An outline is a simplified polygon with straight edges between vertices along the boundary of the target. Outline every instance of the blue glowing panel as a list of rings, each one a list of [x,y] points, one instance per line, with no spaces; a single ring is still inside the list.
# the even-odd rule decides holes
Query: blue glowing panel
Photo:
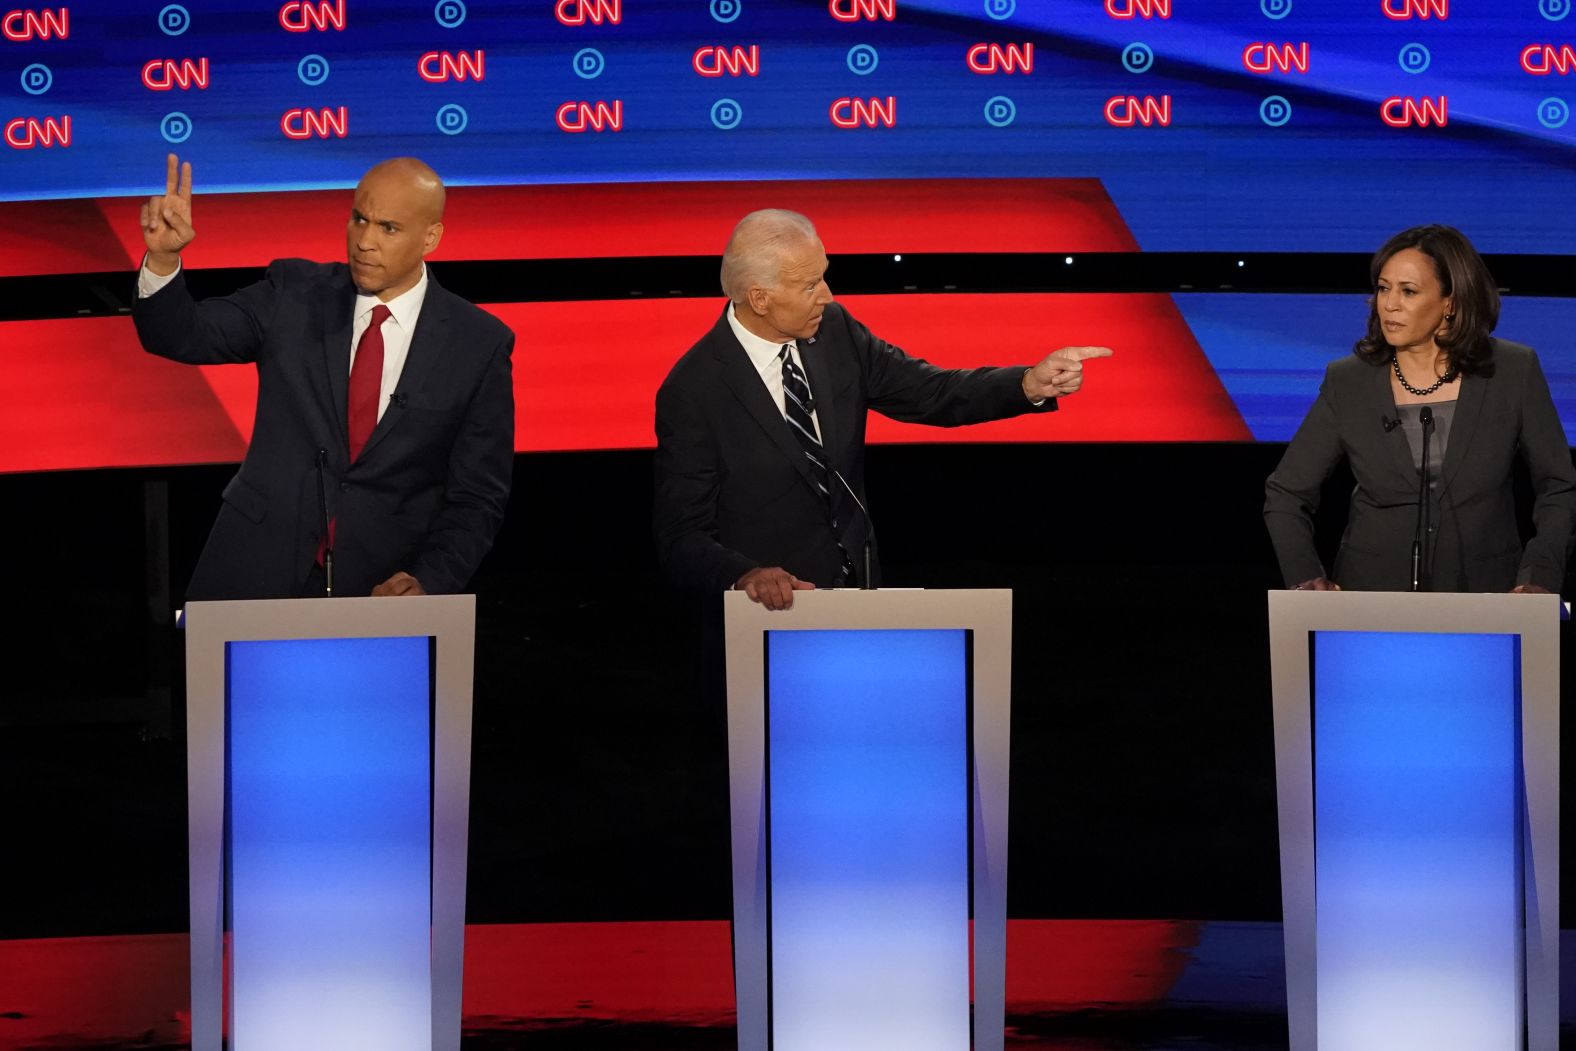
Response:
[[[1456,1051],[1520,1047],[1522,1025],[1521,902],[1517,673],[1519,653],[1515,636],[1318,632],[1314,649],[1317,965],[1319,1046],[1352,1051],[1391,1051],[1403,1047]]]
[[[969,1046],[969,725],[967,633],[960,630],[868,631],[776,631],[768,633],[769,906],[771,1035],[773,1051],[825,1051],[830,1048],[858,1048],[862,1051],[955,1051]]]
[[[236,1051],[276,1051],[283,1048],[377,1048],[381,1051],[431,1051],[429,639],[415,638],[230,642],[228,659],[229,881],[233,1009],[230,1047]]]

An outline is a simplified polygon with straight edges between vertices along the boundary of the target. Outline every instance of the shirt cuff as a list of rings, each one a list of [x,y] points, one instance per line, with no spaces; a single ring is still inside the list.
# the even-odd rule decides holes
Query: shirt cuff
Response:
[[[145,257],[139,272],[137,286],[138,298],[147,298],[152,296],[170,283],[181,271],[181,265],[178,260],[176,270],[168,275],[161,276],[153,273],[148,267]]]

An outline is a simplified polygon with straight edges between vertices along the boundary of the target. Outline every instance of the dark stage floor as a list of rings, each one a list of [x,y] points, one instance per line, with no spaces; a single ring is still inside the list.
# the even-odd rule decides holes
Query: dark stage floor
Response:
[[[1284,988],[1279,924],[1175,921],[1018,920],[1009,922],[1008,1048],[1068,1051],[1168,1051],[1172,1049],[1267,1051],[1286,1047]],[[470,926],[467,932],[463,1046],[471,1051],[606,1049],[613,1051],[716,1051],[735,1047],[728,924],[718,921]],[[15,1051],[38,1049],[173,1049],[187,1046],[187,940],[183,934],[0,941],[0,1048]],[[1564,933],[1562,1017],[1571,1031],[1576,988],[1576,932]]]

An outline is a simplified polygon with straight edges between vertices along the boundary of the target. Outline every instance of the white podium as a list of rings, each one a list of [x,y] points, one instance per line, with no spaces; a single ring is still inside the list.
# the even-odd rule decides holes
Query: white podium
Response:
[[[474,634],[474,595],[192,603],[186,609],[192,1016],[193,1051],[337,1051],[366,1046],[388,1051],[459,1051]]]
[[[1492,1048],[1556,1051],[1558,1044],[1559,802],[1559,598],[1554,596],[1273,591],[1269,597],[1277,781],[1290,1038],[1292,1051],[1480,1051]]]
[[[1004,590],[922,591],[801,591],[790,611],[768,612],[738,591],[725,596],[734,905],[733,924],[739,1048],[743,1051],[954,1051],[971,1046],[970,965],[972,907],[972,1046],[979,1051],[1003,1048],[1012,594]]]

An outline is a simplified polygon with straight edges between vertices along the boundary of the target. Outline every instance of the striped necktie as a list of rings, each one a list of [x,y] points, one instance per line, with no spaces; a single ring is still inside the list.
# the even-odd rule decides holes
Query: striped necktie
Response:
[[[791,345],[784,345],[780,355],[785,403],[785,415],[810,464],[812,478],[823,496],[829,498],[829,477],[824,448],[817,437],[812,414],[814,404],[805,375],[794,362],[791,353]]]

